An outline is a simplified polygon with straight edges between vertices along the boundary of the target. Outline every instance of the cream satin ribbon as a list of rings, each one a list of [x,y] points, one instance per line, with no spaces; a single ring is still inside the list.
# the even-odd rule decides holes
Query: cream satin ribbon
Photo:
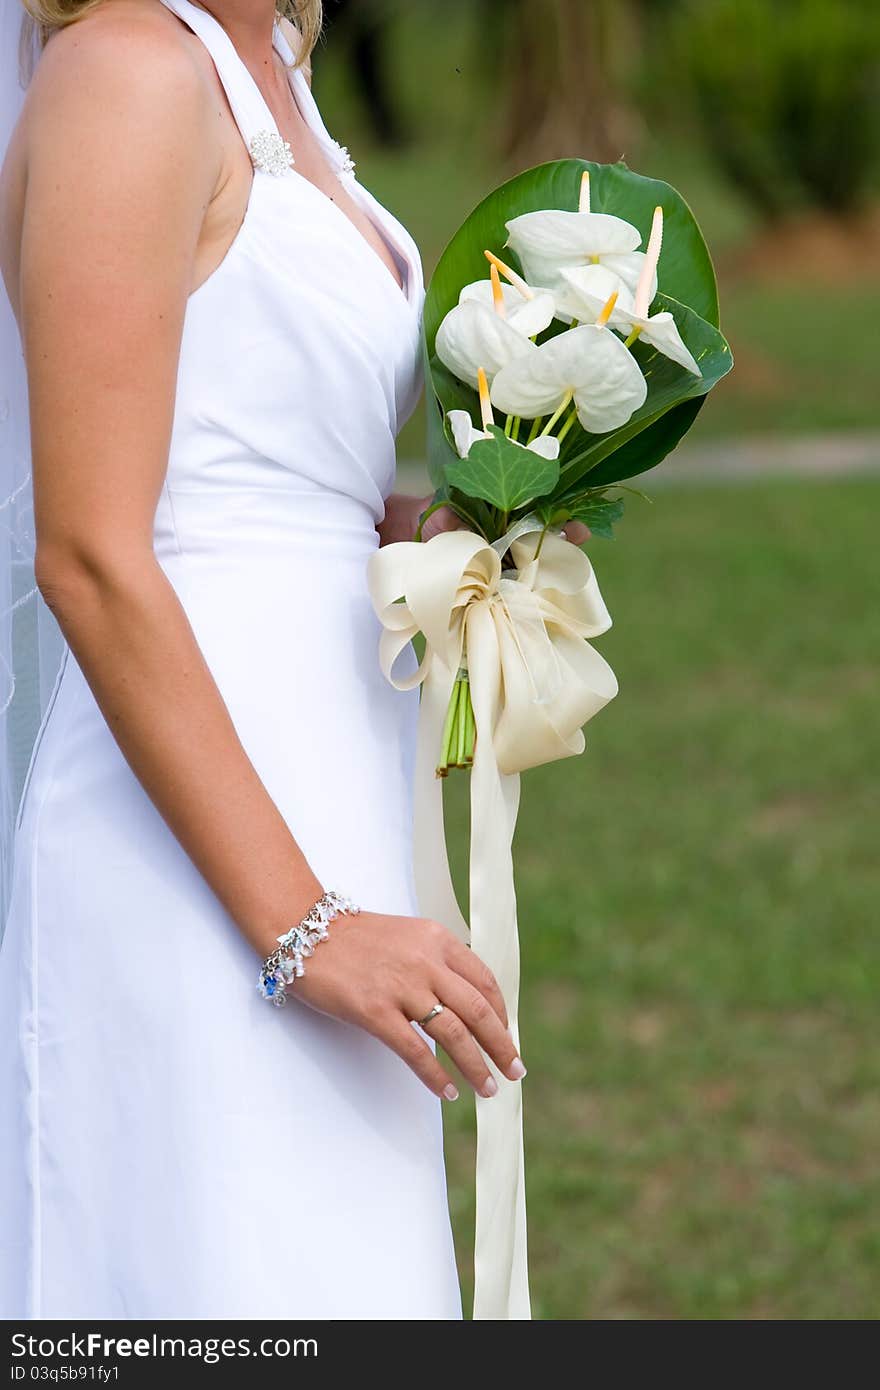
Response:
[[[519,951],[512,846],[519,803],[521,771],[584,751],[583,725],[618,692],[612,669],[587,641],[612,625],[589,560],[581,549],[556,534],[546,533],[536,559],[540,532],[518,528],[493,545],[466,529],[439,533],[427,542],[399,542],[377,549],[370,557],[367,576],[372,603],[383,625],[378,652],[382,670],[393,686],[404,691],[422,682],[417,749],[414,821],[414,867],[421,915],[446,924],[494,971],[504,997],[514,1038],[518,1046]],[[476,1229],[474,1319],[529,1319],[521,1084],[507,1080],[490,1061],[499,1090],[492,1099],[477,1098]],[[476,732],[473,766],[470,771],[471,813],[469,880],[470,931],[460,911],[449,871],[443,816],[443,779],[435,775],[448,703],[460,666],[468,669]],[[419,630],[425,635],[425,653],[417,671],[398,680],[392,670],[398,656]],[[501,557],[508,544],[516,569],[503,569]]]

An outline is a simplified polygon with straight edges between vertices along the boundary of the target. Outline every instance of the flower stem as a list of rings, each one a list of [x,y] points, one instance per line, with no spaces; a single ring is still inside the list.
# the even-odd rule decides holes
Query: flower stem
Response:
[[[561,443],[567,433],[578,418],[576,407],[573,402],[571,412],[559,431],[557,436]]]
[[[539,558],[544,539],[549,529],[550,524],[549,520],[544,526],[540,534],[539,540],[533,557],[536,561]]]
[[[459,767],[463,765],[465,746],[466,711],[469,700],[468,682],[463,679],[459,681],[459,699],[457,717],[455,765]]]
[[[435,771],[436,776],[446,776],[448,772],[451,743],[456,722],[460,693],[460,683],[457,679],[453,686],[445,720],[441,745],[440,759]]]
[[[538,434],[543,416],[537,416],[533,421],[531,429],[527,440],[527,444],[531,443]]]
[[[448,504],[446,499],[440,499],[432,504],[421,514],[414,537],[417,542],[421,542],[422,531],[424,524],[432,514],[444,506]]]
[[[638,338],[641,331],[639,326],[634,327],[629,335],[624,342],[624,346],[628,348],[631,347]]]
[[[465,702],[465,738],[464,761],[465,765],[471,765],[474,760],[475,737],[476,733],[474,712],[470,692],[470,684],[468,680]]]
[[[541,435],[547,435],[552,433],[553,427],[560,418],[569,405],[572,400],[573,392],[567,391],[556,411],[550,417],[543,429],[541,431]]]
[[[476,732],[467,669],[463,666],[459,671],[453,686],[445,720],[440,758],[436,771],[436,776],[447,776],[450,768],[457,767],[467,769],[473,762]]]
[[[475,723],[470,691],[470,684],[466,666],[459,671],[459,678],[461,687],[458,711],[458,740],[456,766],[466,769],[473,764],[475,735]]]

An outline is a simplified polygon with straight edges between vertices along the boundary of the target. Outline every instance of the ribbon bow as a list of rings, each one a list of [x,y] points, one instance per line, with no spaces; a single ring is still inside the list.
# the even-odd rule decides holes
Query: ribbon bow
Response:
[[[617,694],[617,681],[609,665],[587,642],[612,624],[585,552],[559,536],[534,529],[492,544],[470,530],[442,531],[427,542],[398,542],[378,549],[369,557],[367,578],[372,603],[383,626],[378,652],[382,669],[390,683],[402,691],[421,683],[414,814],[414,870],[421,914],[445,925],[470,945],[495,974],[506,1003],[512,1035],[518,1048],[519,951],[512,853],[522,770],[583,752],[585,741],[582,726]],[[499,1089],[493,1098],[476,1097],[477,1135],[475,1283],[474,1319],[526,1319],[530,1317],[527,1263],[521,1089],[488,1063]],[[442,779],[434,776],[446,713],[456,676],[463,666],[468,672],[476,733],[470,780],[469,930],[458,907],[449,869],[443,818]],[[398,679],[392,672],[397,656],[419,631],[425,636],[425,654],[416,672]],[[515,569],[503,569],[501,556],[508,542]]]

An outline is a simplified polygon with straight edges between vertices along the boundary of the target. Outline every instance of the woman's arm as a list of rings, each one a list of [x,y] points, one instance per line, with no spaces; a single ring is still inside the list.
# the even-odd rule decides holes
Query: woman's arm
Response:
[[[21,319],[29,379],[37,540],[36,578],[130,766],[194,862],[259,952],[322,891],[244,752],[179,600],[152,552],[152,525],[167,464],[183,319],[202,219],[221,174],[221,148],[200,73],[185,47],[136,15],[114,24],[109,13],[77,43],[76,28],[53,36],[39,65],[27,116],[28,179],[21,253]]]
[[[167,466],[183,321],[204,214],[224,176],[216,107],[191,50],[159,16],[109,7],[52,36],[37,70],[27,106],[27,187],[21,255],[19,307],[30,391],[37,542],[36,577],[127,761],[168,825],[261,958],[270,952],[280,932],[301,916],[323,890],[244,750],[179,600],[153,554],[153,522]],[[441,998],[450,1008],[432,1028],[475,1088],[483,1089],[490,1077],[476,1038],[505,1072],[516,1064],[498,987],[487,968],[438,923],[368,911],[344,921],[315,955],[295,994],[313,1007],[362,1026],[398,1052],[437,1095],[452,1085],[450,1076],[409,1023]]]

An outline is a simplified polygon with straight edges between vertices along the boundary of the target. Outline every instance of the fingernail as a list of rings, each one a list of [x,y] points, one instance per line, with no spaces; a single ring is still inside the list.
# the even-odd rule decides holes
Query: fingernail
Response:
[[[460,1094],[454,1084],[450,1083],[443,1089],[443,1096],[450,1101],[455,1101]]]
[[[484,1097],[488,1098],[494,1096],[498,1090],[497,1084],[493,1077],[490,1076],[486,1081],[483,1086],[481,1093]]]
[[[527,1070],[520,1058],[516,1058],[511,1064],[508,1070],[508,1076],[513,1080],[521,1080],[527,1074]]]

